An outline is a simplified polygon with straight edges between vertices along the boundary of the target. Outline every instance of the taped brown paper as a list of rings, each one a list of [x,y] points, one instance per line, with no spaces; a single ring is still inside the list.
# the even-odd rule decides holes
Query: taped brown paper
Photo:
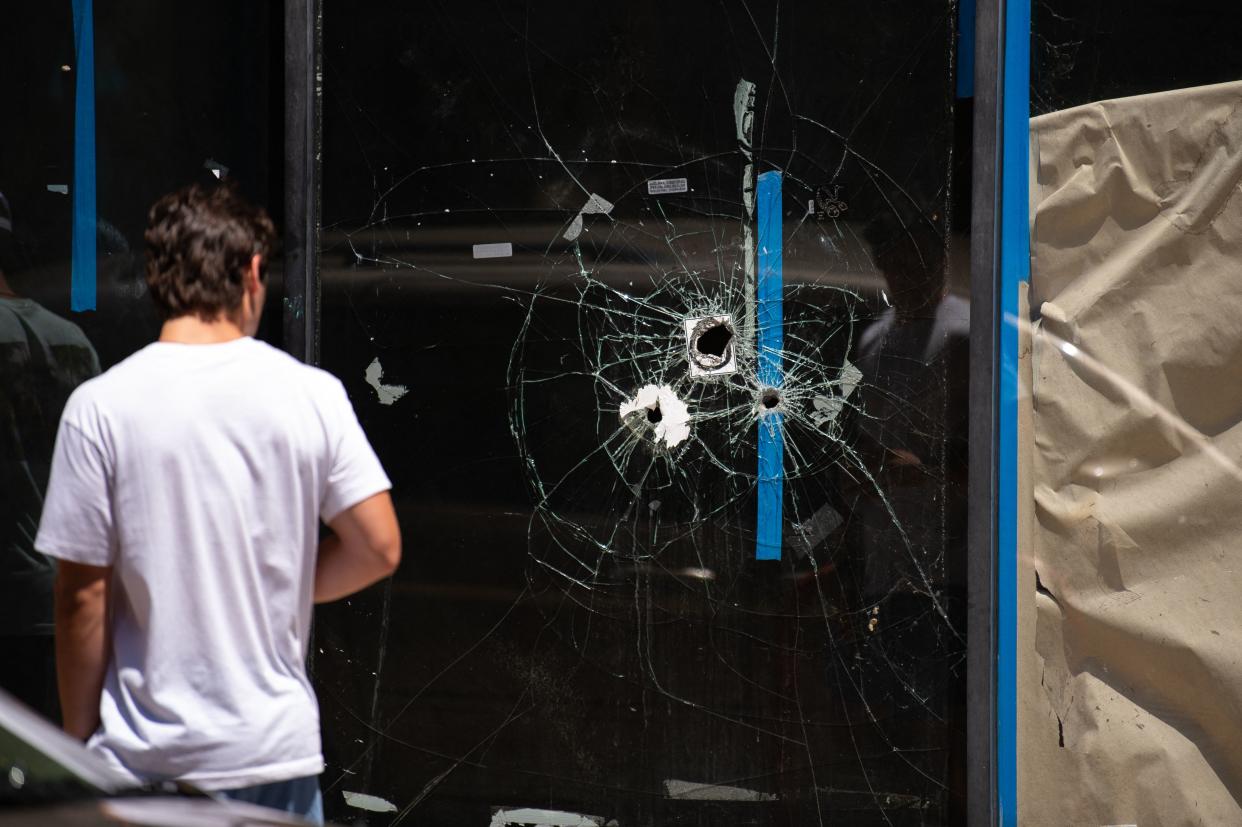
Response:
[[[1020,542],[1019,819],[1022,825],[1242,825],[1242,467],[1242,146],[1242,82],[1093,103],[1031,120],[1034,175],[1029,377],[1031,391],[1026,446],[1028,529]]]

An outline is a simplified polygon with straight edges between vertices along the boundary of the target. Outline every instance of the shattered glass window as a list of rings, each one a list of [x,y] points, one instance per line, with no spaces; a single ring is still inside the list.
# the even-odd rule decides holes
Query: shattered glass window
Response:
[[[470,3],[324,5],[322,363],[342,379],[392,478],[407,556],[395,579],[318,613],[313,660],[329,767],[322,781],[330,819],[371,824],[960,824],[964,744],[967,248],[968,148],[956,137],[969,116],[955,99],[956,6],[952,2],[840,4]]]

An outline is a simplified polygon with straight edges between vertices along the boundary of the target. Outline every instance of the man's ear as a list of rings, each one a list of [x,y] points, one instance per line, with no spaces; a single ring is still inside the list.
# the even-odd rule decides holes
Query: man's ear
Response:
[[[252,294],[256,293],[262,284],[261,272],[262,262],[262,258],[261,254],[255,253],[251,258],[243,275],[243,285],[246,292]]]

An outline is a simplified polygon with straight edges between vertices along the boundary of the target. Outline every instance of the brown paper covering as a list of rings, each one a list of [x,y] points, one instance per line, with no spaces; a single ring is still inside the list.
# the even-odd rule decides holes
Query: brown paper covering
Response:
[[[1029,350],[1022,363],[1030,389],[1019,433],[1025,447],[1019,557],[1019,822],[1024,825],[1242,825],[1242,422],[1242,83],[1230,83],[1089,104],[1032,119],[1033,212]]]

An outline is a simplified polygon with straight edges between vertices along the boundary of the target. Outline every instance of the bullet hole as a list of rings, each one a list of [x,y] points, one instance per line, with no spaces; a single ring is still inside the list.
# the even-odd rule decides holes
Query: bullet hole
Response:
[[[781,399],[778,389],[773,388],[768,388],[761,393],[760,400],[761,406],[766,410],[772,410],[779,406]]]
[[[669,386],[649,384],[642,387],[636,395],[622,404],[619,410],[619,418],[633,433],[644,441],[668,448],[676,447],[690,436],[690,414],[687,406]]]
[[[695,349],[700,357],[700,364],[706,367],[710,366],[717,366],[726,360],[726,355],[733,339],[733,333],[726,324],[715,324],[709,326],[705,331],[699,334],[695,341]]]
[[[735,372],[734,340],[736,335],[729,315],[720,315],[685,320],[691,375],[700,376]]]

